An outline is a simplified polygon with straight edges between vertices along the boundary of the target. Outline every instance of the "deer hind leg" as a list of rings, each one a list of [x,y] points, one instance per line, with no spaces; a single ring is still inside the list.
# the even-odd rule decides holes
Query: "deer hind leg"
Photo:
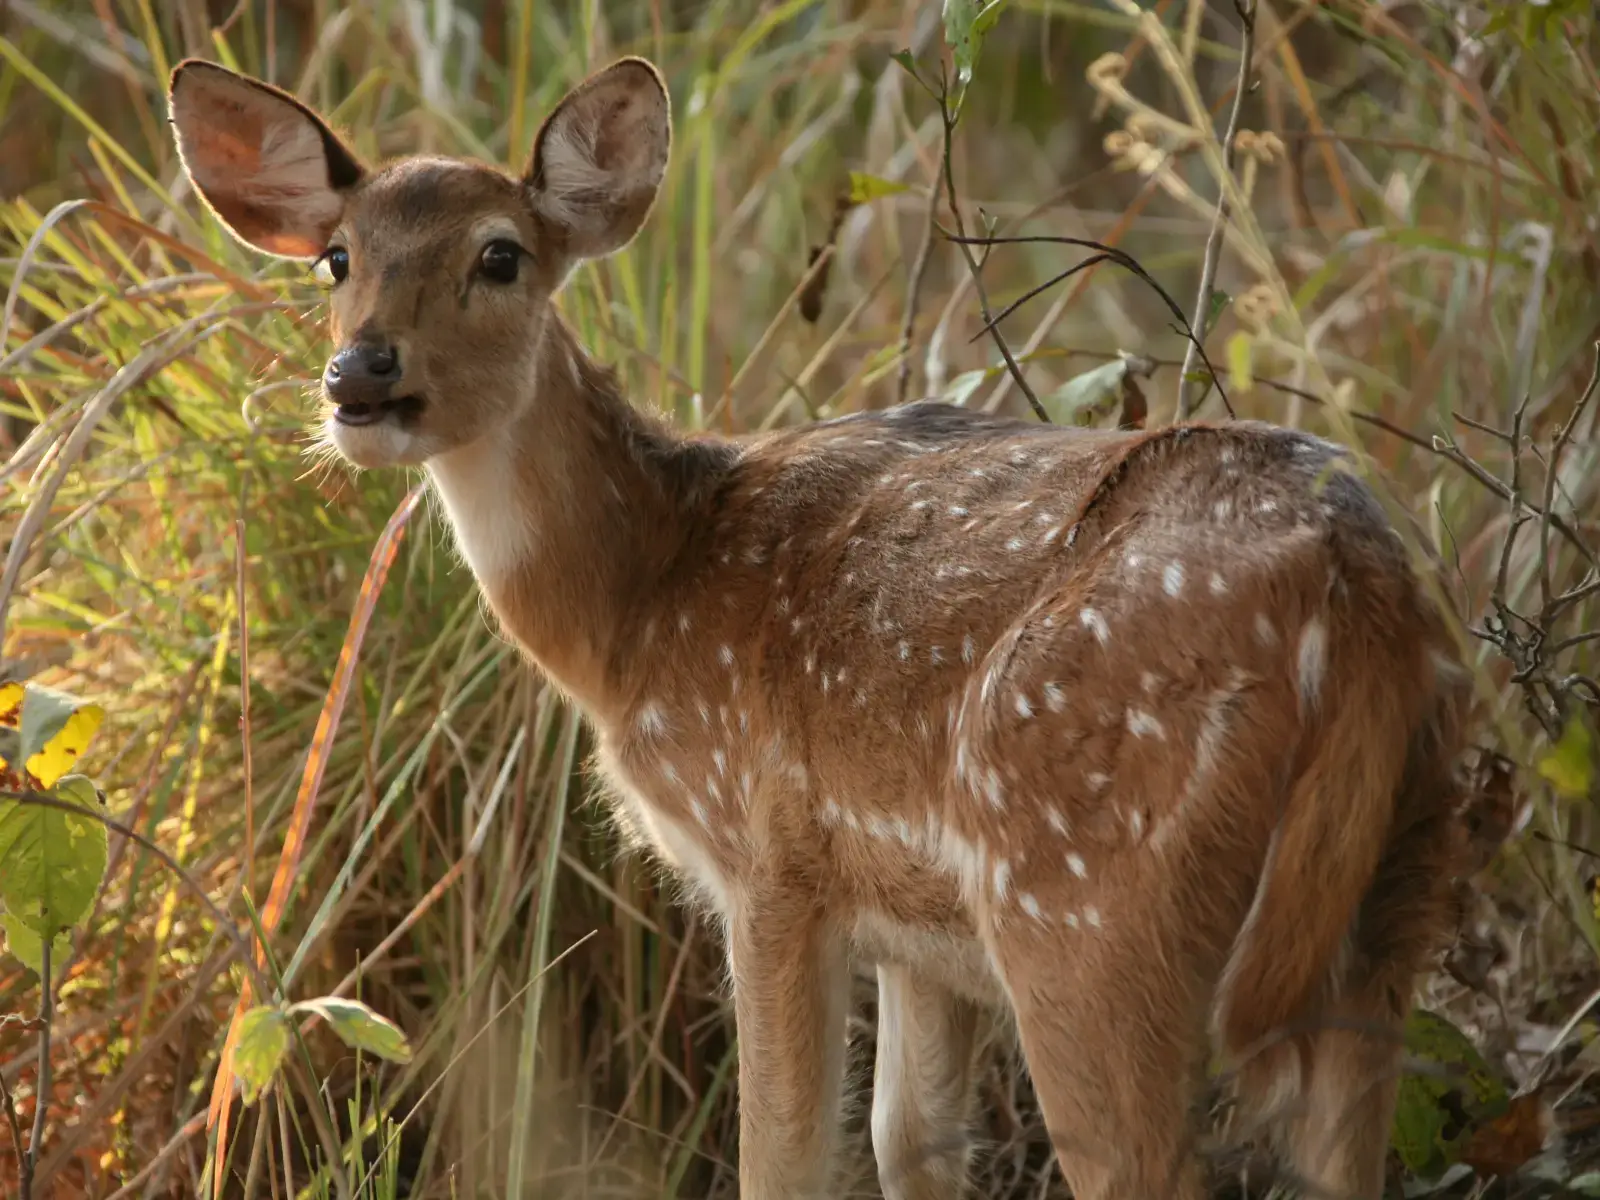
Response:
[[[1137,910],[1138,901],[1117,913],[1056,910],[1041,902],[1037,917],[1018,912],[997,912],[991,922],[992,952],[1014,1009],[1022,1051],[1063,1173],[1077,1200],[1203,1200],[1204,1173],[1197,1143],[1205,1114],[1196,1111],[1203,1089],[1206,1046],[1204,1011],[1176,928]]]
[[[977,1007],[904,965],[883,964],[878,967],[878,1029],[870,1128],[881,1188],[886,1200],[954,1200],[965,1193],[970,1155],[969,1120],[974,1084],[980,1013]]]
[[[798,881],[756,882],[739,900],[738,910],[729,922],[729,951],[738,1042],[740,1196],[748,1200],[819,1200],[833,1195],[832,1182],[846,1053],[849,977],[845,945],[810,901],[815,890]]]
[[[1449,872],[1460,851],[1459,831],[1448,811],[1452,785],[1423,740],[1415,751],[1399,824],[1354,926],[1351,956],[1337,995],[1310,1041],[1309,1071],[1299,1098],[1279,1124],[1288,1164],[1311,1197],[1337,1197],[1341,1200],[1378,1200],[1384,1194],[1384,1172],[1403,1059],[1403,1031],[1416,980],[1452,920]]]
[[[1293,1182],[1314,1200],[1382,1200],[1390,1128],[1397,1098],[1401,1053],[1400,1013],[1386,987],[1348,996],[1330,1011],[1324,1028],[1311,1037],[1308,1075],[1300,1097],[1285,1116],[1281,1133]]]

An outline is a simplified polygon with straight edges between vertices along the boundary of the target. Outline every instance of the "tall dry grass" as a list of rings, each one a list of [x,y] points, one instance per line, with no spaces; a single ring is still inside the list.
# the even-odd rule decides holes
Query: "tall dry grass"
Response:
[[[195,53],[274,79],[330,113],[368,155],[428,150],[519,162],[545,109],[589,69],[628,51],[656,60],[672,86],[678,135],[656,216],[628,253],[575,277],[562,306],[595,354],[617,365],[631,395],[688,425],[750,430],[894,402],[911,278],[918,277],[907,387],[991,410],[1026,411],[986,337],[967,263],[937,235],[918,274],[943,137],[935,104],[889,57],[903,47],[930,69],[944,53],[939,7],[879,2],[533,4],[532,0],[14,0],[0,6],[0,276],[9,296],[0,339],[0,525],[9,541],[0,650],[14,668],[100,699],[110,714],[89,761],[118,817],[168,850],[245,931],[278,869],[293,887],[272,945],[284,995],[358,994],[409,1032],[417,1055],[406,1069],[358,1065],[319,1029],[308,1034],[320,1079],[297,1073],[234,1122],[223,1157],[230,1196],[705,1196],[734,1194],[734,1043],[716,946],[645,864],[623,861],[586,788],[583,729],[490,629],[427,504],[398,525],[399,549],[382,587],[363,586],[376,544],[416,480],[315,470],[305,456],[309,390],[323,357],[320,295],[296,269],[266,265],[230,241],[184,191],[162,104],[169,64]],[[1537,768],[1573,716],[1592,739],[1596,704],[1596,581],[1597,403],[1580,415],[1548,486],[1550,447],[1583,393],[1600,327],[1600,91],[1595,26],[1584,6],[1495,3],[1261,2],[1234,170],[1219,184],[1220,132],[1240,70],[1232,4],[1012,0],[988,38],[952,146],[953,181],[966,228],[1093,238],[1128,251],[1188,307],[1220,190],[1232,204],[1216,281],[1227,298],[1206,341],[1237,414],[1306,426],[1363,447],[1458,567],[1472,628],[1507,632],[1466,639],[1481,677],[1478,740],[1512,761],[1513,835],[1471,887],[1462,936],[1421,998],[1472,1035],[1493,1073],[1561,1131],[1523,1174],[1580,1178],[1595,1102],[1586,1083],[1600,940],[1593,887],[1595,785],[1564,795]],[[242,973],[228,940],[167,870],[115,838],[107,886],[59,982],[55,1069],[40,1175],[49,1196],[190,1196],[210,1177],[206,1104]],[[1185,346],[1159,296],[1105,264],[1031,300],[1002,325],[1032,387],[1058,415],[1099,395],[1082,376],[1125,351],[1148,358],[1148,422],[1173,419]],[[1049,1154],[1016,1062],[998,1054],[984,1077],[980,1195],[1048,1195]],[[1075,261],[1074,250],[1032,243],[989,250],[981,279],[996,311]],[[907,187],[842,212],[815,321],[800,287],[854,169]],[[34,1033],[0,1025],[0,1074],[31,1119]],[[32,1014],[39,981],[0,957],[0,1012]],[[1471,1141],[1483,1176],[1489,1125],[1467,1108],[1452,1154]],[[851,1194],[875,1195],[857,1109]],[[863,988],[855,1062],[870,1061],[871,993]],[[316,1120],[348,1140],[346,1162],[326,1162]],[[1536,634],[1546,590],[1580,593]],[[289,872],[283,852],[297,816],[309,833]],[[1089,403],[1080,420],[1115,421],[1116,403]],[[331,740],[312,737],[324,713],[340,717]],[[0,1133],[0,1189],[13,1170]]]

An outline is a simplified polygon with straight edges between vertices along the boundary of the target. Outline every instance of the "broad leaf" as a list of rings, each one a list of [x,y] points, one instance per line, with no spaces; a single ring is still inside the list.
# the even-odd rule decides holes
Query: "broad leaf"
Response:
[[[17,916],[10,913],[0,914],[0,928],[4,929],[7,950],[22,962],[24,966],[42,978],[42,939]],[[52,944],[52,973],[56,974],[71,950],[70,936],[64,932],[57,935]]]
[[[991,0],[986,4],[978,0],[944,0],[943,11],[946,43],[950,46],[957,71],[957,83],[964,88],[970,83],[985,35],[995,24],[1007,0]]]
[[[1434,1179],[1459,1160],[1473,1129],[1506,1113],[1510,1101],[1503,1083],[1495,1076],[1470,1040],[1446,1019],[1418,1007],[1408,1017],[1405,1030],[1406,1052],[1423,1063],[1424,1071],[1411,1070],[1402,1074],[1391,1142],[1407,1168],[1420,1176]]]
[[[850,186],[849,197],[851,204],[867,203],[878,198],[910,191],[909,186],[862,172],[849,171]]]
[[[52,787],[74,764],[98,729],[105,715],[101,706],[41,685],[9,682],[0,686],[0,726],[18,729],[17,739],[0,743],[0,766],[15,770],[20,765],[45,789]]]
[[[324,997],[297,1003],[291,1007],[291,1012],[312,1012],[322,1017],[346,1045],[392,1062],[408,1063],[413,1055],[405,1035],[395,1024],[358,1001],[332,997]]]
[[[240,1018],[232,1063],[234,1073],[240,1081],[244,1102],[249,1105],[274,1076],[288,1048],[290,1033],[285,1015],[273,1006],[259,1006],[248,1011]]]
[[[1088,424],[1098,412],[1108,411],[1122,397],[1122,386],[1130,368],[1130,360],[1122,356],[1070,379],[1054,391],[1040,400],[1052,422],[1060,424]]]
[[[86,914],[107,867],[107,828],[93,815],[80,816],[55,808],[0,799],[0,896],[9,912],[40,936],[54,936],[70,928]],[[95,786],[86,776],[66,776],[47,794],[93,812],[99,803]]]

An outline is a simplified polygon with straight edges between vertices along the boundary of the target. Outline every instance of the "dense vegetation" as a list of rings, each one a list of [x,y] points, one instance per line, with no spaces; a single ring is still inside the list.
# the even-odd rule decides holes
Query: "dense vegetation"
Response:
[[[732,1196],[734,1043],[716,945],[641,863],[624,860],[587,790],[584,730],[493,632],[413,478],[352,474],[306,457],[311,387],[324,356],[321,294],[303,269],[264,262],[232,242],[183,188],[163,104],[169,65],[194,53],[276,80],[331,114],[368,156],[431,149],[520,164],[543,111],[589,69],[629,51],[657,61],[672,86],[677,138],[661,205],[630,251],[573,279],[563,310],[638,399],[689,425],[751,430],[933,394],[992,410],[1028,412],[984,318],[1020,304],[999,326],[1031,390],[1056,421],[1167,423],[1177,415],[1186,342],[1166,299],[1140,275],[1109,259],[1021,300],[1094,250],[1042,242],[962,250],[946,231],[1088,238],[1128,254],[1200,325],[1220,388],[1195,363],[1187,391],[1208,420],[1235,413],[1308,427],[1364,449],[1453,564],[1478,688],[1473,816],[1487,865],[1463,887],[1462,931],[1423,991],[1395,1156],[1396,1190],[1599,1191],[1600,1096],[1589,1080],[1600,1034],[1595,739],[1600,709],[1600,405],[1592,385],[1600,323],[1600,34],[1583,0],[1259,0],[1226,189],[1218,187],[1245,26],[1233,2],[1018,0],[981,6],[814,0],[536,4],[529,0],[11,0],[0,10],[0,501],[0,674],[87,699],[82,758],[56,741],[47,779],[10,758],[7,792],[50,784],[70,765],[104,789],[104,876],[53,956],[54,1010],[43,1010],[38,973],[0,955],[0,1195],[18,1193],[17,1149],[33,1160],[35,1196],[192,1196],[211,1184],[219,1137],[207,1114],[225,1038],[247,982],[287,1003],[356,996],[404,1030],[407,1052],[383,1044],[388,1026],[323,1004],[252,1024],[304,1031],[263,1096],[231,1110],[220,1172],[230,1196]],[[1049,1152],[1016,1062],[997,1054],[983,1086],[981,1196],[1049,1195]],[[1220,190],[1231,202],[1210,304],[1195,305]],[[858,1110],[850,1194],[876,1195]],[[50,1082],[37,1124],[40,1014],[48,1015]],[[871,988],[863,985],[855,1062],[870,1062]],[[10,946],[38,963],[39,934],[8,920]],[[269,961],[246,971],[248,939],[268,928]]]

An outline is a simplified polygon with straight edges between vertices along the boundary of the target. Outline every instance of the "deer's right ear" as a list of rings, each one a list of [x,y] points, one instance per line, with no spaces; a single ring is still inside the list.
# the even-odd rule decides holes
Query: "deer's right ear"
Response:
[[[309,259],[322,253],[343,212],[346,195],[366,174],[361,162],[312,110],[277,88],[203,60],[189,59],[175,67],[170,82],[170,107],[181,161],[197,193],[231,232],[248,246],[278,257]]]

